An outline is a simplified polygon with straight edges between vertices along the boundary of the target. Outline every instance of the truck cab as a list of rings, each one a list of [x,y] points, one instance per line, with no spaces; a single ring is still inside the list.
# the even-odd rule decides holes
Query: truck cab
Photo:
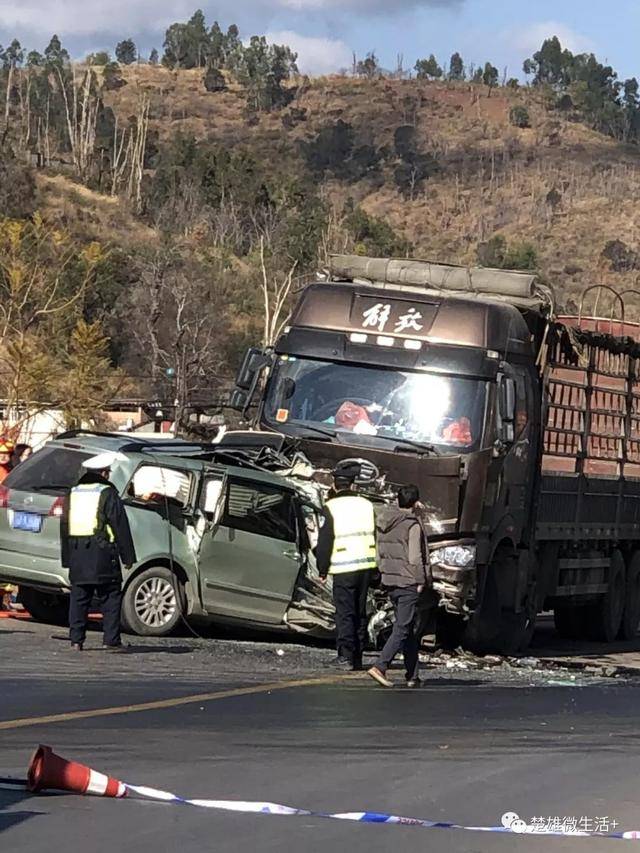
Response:
[[[254,422],[260,430],[277,431],[298,439],[303,451],[317,468],[332,469],[339,460],[364,457],[380,471],[389,492],[398,485],[415,482],[429,510],[429,535],[435,587],[440,597],[442,620],[462,632],[472,614],[484,633],[507,630],[513,642],[526,633],[528,623],[526,550],[533,531],[534,480],[538,469],[540,422],[540,382],[536,363],[542,315],[532,276],[485,270],[470,271],[419,262],[394,262],[347,257],[334,258],[327,279],[307,286],[274,350],[249,353],[240,372],[235,402],[249,402],[261,371],[264,381]],[[499,584],[488,579],[487,566],[500,564]],[[506,612],[496,628],[495,612]]]

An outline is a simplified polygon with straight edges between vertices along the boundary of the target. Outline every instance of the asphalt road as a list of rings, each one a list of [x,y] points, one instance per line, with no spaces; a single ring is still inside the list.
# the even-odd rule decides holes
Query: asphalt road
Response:
[[[636,719],[640,701],[640,680],[585,680],[577,687],[551,687],[527,673],[429,671],[424,689],[383,691],[362,675],[318,684],[313,679],[325,677],[329,651],[282,644],[188,641],[140,641],[129,656],[106,656],[98,649],[75,656],[43,626],[6,622],[0,626],[1,679],[0,690],[0,775],[23,775],[31,752],[38,742],[132,784],[149,785],[189,797],[267,801],[326,812],[371,810],[476,825],[497,824],[503,812],[514,811],[528,821],[534,816],[607,817],[625,829],[640,829],[637,788],[638,739]],[[33,796],[0,790],[0,848],[19,853],[72,849],[101,853],[117,851],[282,851],[401,851],[606,850],[619,842],[599,839],[555,839],[341,822],[318,818],[234,814],[169,804],[60,795]],[[167,706],[102,715],[101,709],[167,699]],[[217,696],[172,707],[170,701],[203,693]],[[63,721],[38,723],[38,716],[69,713]],[[96,711],[95,717],[73,718],[76,711]],[[237,690],[247,686],[256,692],[244,695]],[[282,688],[291,679],[299,686]]]

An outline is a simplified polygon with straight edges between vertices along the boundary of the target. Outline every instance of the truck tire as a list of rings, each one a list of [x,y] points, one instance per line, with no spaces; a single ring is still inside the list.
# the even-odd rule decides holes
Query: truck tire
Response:
[[[468,623],[463,616],[448,613],[440,609],[437,613],[436,618],[436,639],[437,643],[447,650],[453,650],[462,645],[463,645],[466,628]]]
[[[594,639],[609,643],[615,640],[621,628],[626,594],[625,566],[623,557],[619,549],[612,552],[608,580],[608,590],[596,603],[586,607],[586,617],[589,636]]]
[[[580,639],[584,638],[586,631],[585,619],[587,608],[583,606],[578,606],[574,604],[557,605],[554,609],[554,624],[557,632],[562,639]]]
[[[20,587],[19,599],[34,620],[42,623],[64,627],[68,626],[69,599],[67,595],[43,592],[29,587]]]
[[[122,623],[125,631],[142,636],[153,636],[157,637],[168,636],[173,632],[180,621],[185,602],[183,585],[173,572],[167,568],[159,566],[149,568],[134,577],[124,591],[122,607]]]
[[[503,550],[497,552],[493,564],[488,567],[482,603],[469,622],[464,645],[481,654],[488,653],[497,653],[503,655],[510,655],[526,649],[530,643],[535,629],[535,616],[525,612],[517,613],[511,608],[503,606],[500,601],[499,578],[502,573],[508,574],[517,570],[517,556],[509,551]]]
[[[640,621],[640,550],[636,550],[632,555],[627,568],[626,579],[626,589],[624,610],[619,634],[619,638],[625,640],[632,640],[636,638]]]

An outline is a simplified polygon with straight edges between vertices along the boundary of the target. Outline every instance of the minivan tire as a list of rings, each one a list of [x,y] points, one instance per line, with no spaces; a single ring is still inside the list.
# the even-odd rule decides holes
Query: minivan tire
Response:
[[[29,587],[20,587],[19,600],[34,620],[46,624],[64,627],[68,626],[69,608],[69,595],[43,592]]]
[[[169,568],[159,566],[147,568],[132,579],[124,591],[122,606],[122,626],[126,632],[142,636],[154,636],[159,637],[171,635],[182,618],[185,601],[183,584]]]

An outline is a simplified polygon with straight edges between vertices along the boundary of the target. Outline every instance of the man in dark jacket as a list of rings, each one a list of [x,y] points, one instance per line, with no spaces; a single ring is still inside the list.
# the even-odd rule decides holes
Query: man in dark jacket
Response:
[[[108,650],[122,650],[120,633],[121,587],[122,582],[121,563],[128,567],[136,561],[135,549],[124,505],[115,487],[109,482],[110,468],[119,459],[116,453],[106,452],[83,462],[85,472],[66,500],[61,520],[61,551],[62,565],[68,569],[71,586],[69,618],[71,648],[81,652],[85,638],[88,613],[94,595],[103,614],[103,647]]]
[[[393,687],[393,682],[387,678],[386,673],[396,655],[403,650],[407,687],[420,687],[418,654],[419,643],[415,628],[415,623],[418,601],[428,582],[429,572],[427,540],[416,506],[419,502],[419,492],[416,486],[410,485],[401,488],[398,493],[398,505],[384,507],[377,513],[376,526],[378,557],[378,566],[382,576],[382,583],[388,590],[395,614],[395,621],[392,632],[383,649],[376,664],[367,673],[383,687]]]

